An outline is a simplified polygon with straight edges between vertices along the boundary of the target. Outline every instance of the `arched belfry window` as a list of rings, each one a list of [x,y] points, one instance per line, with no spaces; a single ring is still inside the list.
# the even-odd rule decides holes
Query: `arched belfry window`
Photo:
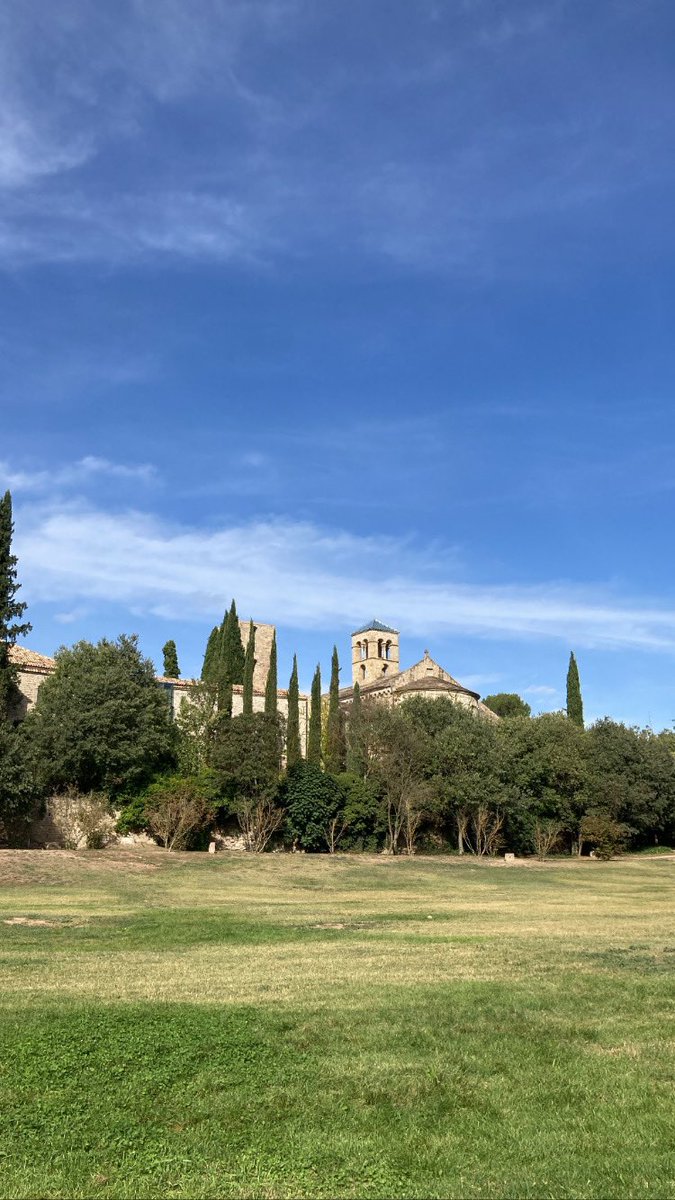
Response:
[[[384,656],[389,661],[391,657],[391,641],[387,641],[385,645],[385,649]]]
[[[365,678],[366,672],[366,668],[364,664],[361,664],[361,665],[360,669],[362,678]]]
[[[383,657],[383,639],[378,639],[377,645],[378,649],[377,653],[379,658]]]
[[[366,639],[363,643],[363,652],[362,657],[365,659],[369,658],[368,657],[368,642]]]

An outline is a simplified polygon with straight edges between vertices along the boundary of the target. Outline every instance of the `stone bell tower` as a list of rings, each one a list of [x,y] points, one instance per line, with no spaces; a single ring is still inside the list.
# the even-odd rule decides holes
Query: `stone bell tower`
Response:
[[[398,674],[400,667],[399,632],[375,619],[352,634],[352,682],[362,685],[381,680],[384,676]]]

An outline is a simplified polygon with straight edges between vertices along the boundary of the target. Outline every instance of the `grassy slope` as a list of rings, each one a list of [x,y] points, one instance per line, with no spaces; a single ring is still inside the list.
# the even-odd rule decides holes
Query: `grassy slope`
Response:
[[[45,852],[0,855],[0,1193],[4,1196],[567,1196],[582,1197],[675,1196],[672,1107],[673,1055],[666,1039],[675,952],[673,921],[674,860],[634,860],[608,864],[575,861],[510,867],[472,862],[185,855]]]

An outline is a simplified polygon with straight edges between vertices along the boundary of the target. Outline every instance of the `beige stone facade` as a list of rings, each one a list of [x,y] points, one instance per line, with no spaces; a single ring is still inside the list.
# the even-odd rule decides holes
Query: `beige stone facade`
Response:
[[[22,720],[35,703],[42,683],[57,667],[54,659],[23,647],[13,646],[10,650],[10,659],[16,665],[20,698],[13,715],[15,720]],[[271,625],[256,624],[256,664],[257,678],[254,670],[254,686],[253,707],[255,712],[264,711],[264,692],[269,666],[269,660],[275,627]],[[173,679],[161,676],[156,681],[167,694],[174,717],[178,714],[182,700],[190,698],[190,693],[198,681],[187,679]],[[304,754],[306,748],[309,713],[309,697],[300,693],[299,704],[301,748]],[[240,715],[243,709],[243,688],[236,684],[233,688],[233,716]],[[280,689],[277,693],[277,710],[287,721],[288,713],[288,690]],[[248,638],[248,623],[242,623],[246,630],[246,641]],[[258,661],[259,646],[261,655]]]
[[[446,696],[456,703],[491,721],[499,721],[499,717],[481,703],[479,694],[465,687],[430,657],[427,649],[423,659],[402,671],[400,665],[399,632],[375,620],[352,634],[352,686],[340,690],[341,705],[348,711],[353,697],[354,684],[358,682],[363,699],[371,699],[392,706],[397,705],[414,696],[430,699]]]
[[[354,632],[351,639],[352,653],[352,683],[359,682],[360,687],[399,673],[400,665],[399,632],[375,619],[369,624]]]
[[[275,634],[275,625],[260,623],[254,621],[255,649],[254,689],[261,692],[265,690],[269,668],[272,646]],[[248,645],[250,626],[250,621],[240,620],[239,623],[242,641],[245,649]]]

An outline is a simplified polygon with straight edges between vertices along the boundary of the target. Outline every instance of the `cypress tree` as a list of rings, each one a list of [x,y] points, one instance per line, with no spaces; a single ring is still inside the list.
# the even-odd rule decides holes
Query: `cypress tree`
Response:
[[[321,678],[320,665],[317,665],[312,682],[307,755],[307,761],[320,767],[321,761]]]
[[[355,682],[353,690],[353,698],[348,720],[347,735],[347,771],[362,778],[364,777],[366,768],[364,740],[364,728],[362,704],[359,682]]]
[[[233,684],[244,684],[245,650],[243,644],[235,602],[233,598],[226,622],[224,622],[224,638],[227,643],[226,655]]]
[[[245,654],[245,659],[243,681],[243,711],[244,715],[253,715],[253,697],[255,658],[255,629],[252,618],[249,624],[249,631]]]
[[[287,768],[290,768],[301,760],[300,724],[299,711],[299,690],[298,679],[297,658],[294,654],[292,674],[289,681],[288,698],[287,744],[286,751]]]
[[[221,626],[215,626],[210,634],[205,651],[201,673],[201,679],[205,682],[212,682],[217,671],[221,633]]]
[[[339,699],[339,662],[337,649],[335,645],[332,656],[327,731],[326,769],[333,774],[337,774],[344,770],[344,762],[345,756],[343,715],[340,708]]]
[[[276,632],[274,632],[271,648],[265,695],[265,716],[269,718],[276,718],[277,712],[278,689],[277,670],[277,657]]]
[[[19,636],[25,636],[32,628],[31,623],[19,621],[26,609],[26,603],[17,601],[16,596],[20,586],[17,582],[17,558],[11,552],[11,546],[14,529],[12,517],[12,503],[10,491],[6,491],[0,503],[0,722],[8,718],[16,688],[16,672],[9,659],[9,650]]]
[[[579,673],[574,653],[571,651],[567,676],[566,710],[568,719],[578,726],[583,728],[584,724],[583,713],[583,706]]]
[[[177,650],[175,640],[168,640],[163,647],[163,675],[169,678],[180,678],[180,671],[177,656]]]

